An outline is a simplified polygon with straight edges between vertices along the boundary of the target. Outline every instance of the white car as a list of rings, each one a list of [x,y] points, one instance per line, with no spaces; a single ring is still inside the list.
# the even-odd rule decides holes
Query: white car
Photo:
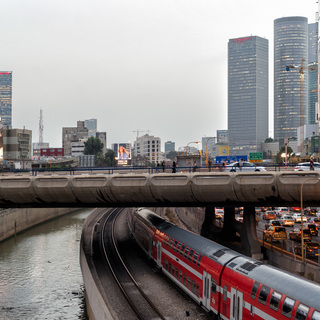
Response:
[[[225,171],[228,172],[247,172],[262,171],[266,171],[266,168],[261,166],[258,166],[253,163],[244,161],[243,163],[242,161],[242,166],[239,166],[239,162],[235,162],[230,164],[225,167]]]
[[[279,220],[282,226],[294,226],[294,218],[290,215],[288,215],[284,214]],[[300,222],[301,220],[301,215],[300,217]]]
[[[305,162],[303,163],[298,163],[298,164],[294,169],[294,171],[310,171],[310,162]],[[314,169],[315,171],[320,170],[320,163],[318,162],[314,162]]]
[[[293,216],[294,222],[299,223],[297,222],[301,222],[301,213],[297,213],[293,214]],[[303,222],[307,222],[307,217],[305,216],[303,216]]]

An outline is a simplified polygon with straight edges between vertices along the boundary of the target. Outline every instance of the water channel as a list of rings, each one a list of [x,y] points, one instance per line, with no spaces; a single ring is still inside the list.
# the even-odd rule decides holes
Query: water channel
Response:
[[[91,213],[92,208],[74,212],[42,224],[0,243],[0,320],[41,319],[76,319],[87,320],[85,305],[83,281],[79,261],[79,249],[82,229],[85,218]]]

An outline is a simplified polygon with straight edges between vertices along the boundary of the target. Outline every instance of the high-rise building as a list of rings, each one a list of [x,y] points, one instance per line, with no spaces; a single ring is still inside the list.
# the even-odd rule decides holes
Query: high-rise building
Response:
[[[12,72],[10,71],[0,71],[0,118],[1,116],[0,122],[3,126],[7,126],[11,129],[12,123]]]
[[[165,154],[167,154],[171,151],[175,151],[175,142],[170,141],[166,141],[168,142],[165,142]]]
[[[307,109],[308,114],[307,123],[312,124],[317,121],[317,112],[318,92],[317,94],[318,86],[318,22],[308,25],[308,65],[309,69],[308,84],[308,111]]]
[[[297,127],[306,124],[308,100],[308,69],[304,68],[304,87],[300,88],[300,66],[308,67],[308,20],[304,17],[295,16],[295,17],[278,18],[274,22],[274,139],[281,139],[293,137],[297,137]],[[298,66],[294,68],[288,70],[287,66]]]
[[[82,148],[81,143],[84,144],[84,142],[83,141],[88,139],[88,130],[85,126],[85,122],[83,121],[77,121],[77,127],[63,127],[62,130],[62,146],[64,150],[64,155],[67,156],[71,156],[73,152],[71,147],[75,148],[75,143],[80,143],[80,148]]]
[[[228,144],[228,130],[217,130],[217,143],[224,143]]]
[[[229,149],[231,155],[244,155],[250,152],[256,152],[261,150],[261,144],[268,136],[268,40],[257,36],[249,36],[240,38],[230,39],[228,45],[228,127]]]
[[[136,140],[134,143],[134,155],[137,157],[145,157],[149,160],[148,161],[155,164],[160,161],[161,151],[161,139],[158,137],[153,136],[149,136],[147,133],[146,135],[139,137],[138,136]]]
[[[97,127],[97,119],[89,119],[84,121],[85,125],[85,126],[88,130],[88,137],[92,137],[90,136],[96,137]]]

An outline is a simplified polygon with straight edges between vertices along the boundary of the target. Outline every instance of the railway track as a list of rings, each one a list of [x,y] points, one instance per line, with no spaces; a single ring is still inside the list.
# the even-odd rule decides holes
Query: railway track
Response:
[[[137,318],[142,320],[149,319],[165,319],[164,315],[157,308],[141,288],[130,272],[121,256],[121,254],[117,244],[115,233],[115,224],[118,216],[121,212],[123,210],[118,208],[112,210],[109,216],[104,219],[101,228],[100,238],[103,250],[103,254],[107,262],[113,276],[123,295]]]

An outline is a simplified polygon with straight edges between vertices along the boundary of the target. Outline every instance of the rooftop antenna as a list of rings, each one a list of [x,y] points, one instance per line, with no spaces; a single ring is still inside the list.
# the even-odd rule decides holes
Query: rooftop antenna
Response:
[[[40,107],[40,112],[39,127],[39,142],[42,143],[43,143],[43,132],[44,128],[43,121],[43,111]]]

